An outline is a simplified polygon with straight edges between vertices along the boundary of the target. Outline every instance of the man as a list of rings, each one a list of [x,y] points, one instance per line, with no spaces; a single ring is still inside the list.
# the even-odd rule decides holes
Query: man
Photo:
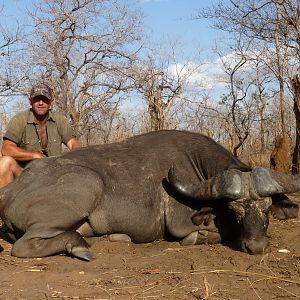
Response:
[[[67,120],[63,115],[51,111],[51,106],[53,102],[53,94],[51,88],[43,82],[32,87],[29,100],[31,108],[19,113],[11,119],[8,125],[7,130],[3,138],[2,151],[2,157],[0,157],[0,188],[13,181],[21,172],[23,167],[32,160],[50,156],[60,155],[62,152],[62,143],[66,145],[70,150],[81,147],[80,143],[76,138],[74,132]]]

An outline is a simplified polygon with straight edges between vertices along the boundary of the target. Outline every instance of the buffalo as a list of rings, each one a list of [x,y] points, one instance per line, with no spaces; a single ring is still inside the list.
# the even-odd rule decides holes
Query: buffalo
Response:
[[[267,232],[270,210],[275,217],[282,219],[298,217],[298,206],[285,195],[300,190],[300,177],[282,174],[266,168],[251,168],[237,159],[227,150],[209,137],[193,132],[170,130],[162,130],[132,137],[117,143],[92,146],[65,153],[61,156],[41,159],[31,162],[16,180],[0,190],[0,214],[9,237],[15,241],[11,251],[12,255],[18,257],[41,257],[64,253],[88,261],[94,258],[85,237],[108,236],[110,240],[144,243],[163,238],[172,241],[179,241],[183,245],[190,245],[206,243],[225,243],[236,249],[252,254],[258,254],[270,251],[270,247]]]

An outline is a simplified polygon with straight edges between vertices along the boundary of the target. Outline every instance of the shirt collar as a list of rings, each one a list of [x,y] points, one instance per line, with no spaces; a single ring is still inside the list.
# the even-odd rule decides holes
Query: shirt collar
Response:
[[[36,124],[34,117],[34,115],[32,109],[29,109],[29,115],[28,113],[27,123],[34,124]],[[49,117],[48,121],[56,122],[55,117],[52,111],[51,112],[51,108],[49,112]]]

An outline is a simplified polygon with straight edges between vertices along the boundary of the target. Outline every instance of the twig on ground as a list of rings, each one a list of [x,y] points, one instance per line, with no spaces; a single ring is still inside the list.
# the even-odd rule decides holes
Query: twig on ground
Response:
[[[247,278],[247,282],[248,282],[251,288],[255,294],[258,298],[258,299],[262,300],[262,299],[257,292],[253,286],[250,280],[248,279],[250,278]]]
[[[289,283],[293,284],[300,285],[300,281],[298,281],[287,279],[282,277],[274,276],[267,275],[253,272],[249,272],[236,270],[227,270],[223,269],[217,270],[204,270],[206,269],[203,270],[190,272],[191,275],[197,275],[211,273],[221,274],[222,273],[232,273],[233,275],[246,276],[259,276],[265,278],[263,279],[271,280],[273,279]]]

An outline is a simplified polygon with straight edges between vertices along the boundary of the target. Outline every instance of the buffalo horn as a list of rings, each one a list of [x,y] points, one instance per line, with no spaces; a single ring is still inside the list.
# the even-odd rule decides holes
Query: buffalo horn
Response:
[[[225,171],[214,177],[212,177],[202,182],[200,182],[196,185],[191,183],[186,183],[180,180],[177,175],[178,174],[173,167],[169,171],[168,176],[169,182],[174,189],[178,192],[184,196],[191,198],[205,200],[210,200],[215,199],[226,198],[234,200],[240,198],[242,194],[242,181],[241,176],[242,172],[234,169]]]
[[[283,174],[271,169],[261,168],[256,168],[252,171],[252,175],[256,190],[257,194],[262,197],[272,196],[272,195],[284,193],[292,193],[300,191],[300,175],[293,175]]]

